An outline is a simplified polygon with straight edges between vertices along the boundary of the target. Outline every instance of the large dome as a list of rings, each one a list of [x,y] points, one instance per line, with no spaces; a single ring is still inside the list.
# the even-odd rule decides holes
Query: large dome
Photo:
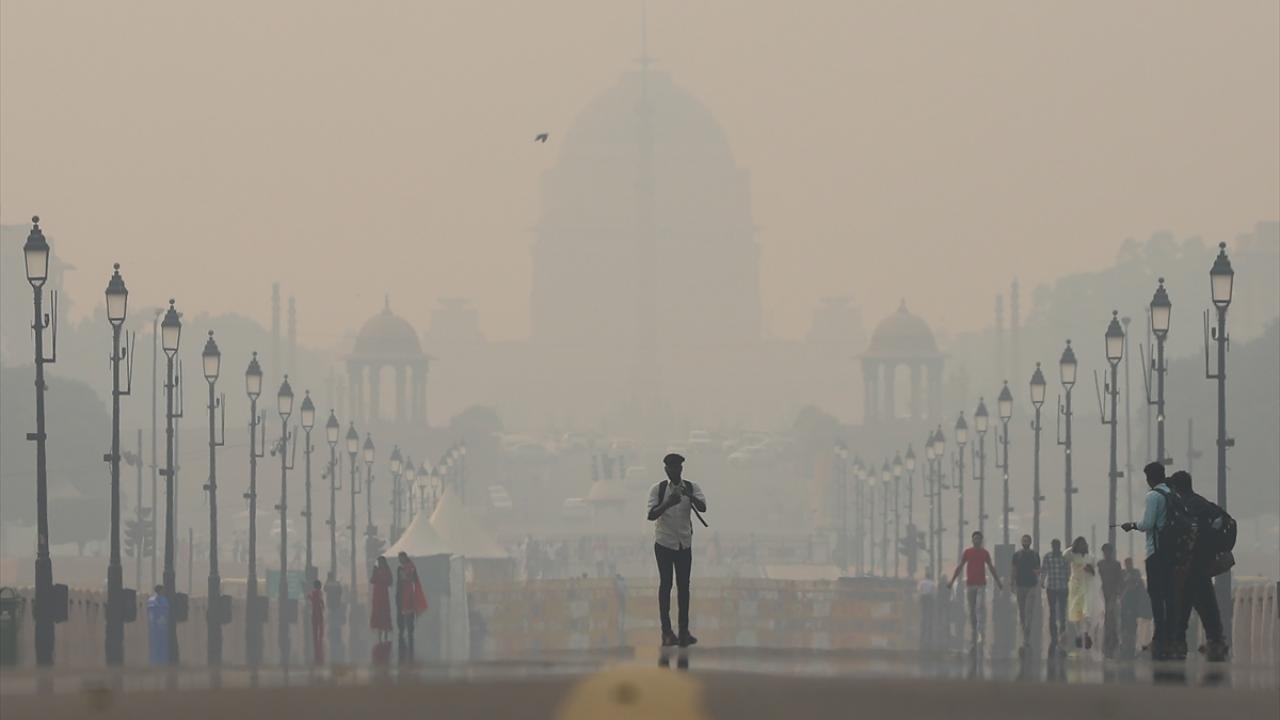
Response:
[[[532,328],[534,339],[567,346],[632,346],[637,336],[637,309],[649,307],[665,341],[686,345],[758,341],[760,324],[758,250],[751,216],[749,175],[736,164],[724,131],[708,109],[663,72],[639,70],[623,73],[618,82],[589,101],[565,134],[554,166],[545,172],[541,185],[541,212],[533,251]]]
[[[939,355],[935,338],[928,324],[921,318],[909,312],[903,299],[897,311],[882,321],[874,330],[866,356],[877,358],[927,358]]]
[[[388,302],[384,307],[383,311],[370,318],[361,328],[357,336],[351,358],[356,359],[372,359],[389,360],[422,358],[423,354],[418,335],[411,324],[391,311]]]

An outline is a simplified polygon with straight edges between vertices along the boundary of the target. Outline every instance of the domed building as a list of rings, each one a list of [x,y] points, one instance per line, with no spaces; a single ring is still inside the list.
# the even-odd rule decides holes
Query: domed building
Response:
[[[388,297],[382,311],[369,319],[359,330],[351,353],[346,359],[351,417],[362,425],[384,420],[393,420],[398,423],[426,424],[426,391],[429,356],[424,353],[417,333],[411,324],[391,311]],[[389,371],[394,393],[390,398],[392,407],[384,409],[383,404],[386,396],[382,389],[383,371]]]
[[[556,164],[541,178],[541,213],[534,246],[531,309],[532,338],[536,343],[589,347],[612,344],[649,353],[659,344],[703,346],[757,341],[760,337],[759,255],[751,214],[748,172],[737,165],[722,128],[704,105],[674,83],[668,73],[650,70],[644,62],[641,69],[624,73],[615,85],[590,101],[564,137]]]
[[[861,358],[864,384],[864,423],[891,421],[906,417],[914,420],[939,418],[941,410],[944,355],[939,351],[933,332],[925,321],[908,311],[904,299],[897,310],[874,329],[868,348]],[[905,409],[899,407],[896,394],[900,369],[905,369],[908,376],[908,404]]]

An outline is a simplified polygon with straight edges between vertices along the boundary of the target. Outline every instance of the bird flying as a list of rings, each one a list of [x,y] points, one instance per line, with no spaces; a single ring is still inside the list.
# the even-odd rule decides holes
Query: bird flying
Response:
[[[545,144],[549,137],[549,133],[540,133],[535,136],[535,142],[539,142]]]

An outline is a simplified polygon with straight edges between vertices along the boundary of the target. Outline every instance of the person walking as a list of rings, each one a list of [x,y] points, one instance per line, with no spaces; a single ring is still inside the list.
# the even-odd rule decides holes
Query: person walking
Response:
[[[370,580],[371,588],[371,609],[370,628],[375,631],[378,643],[389,642],[390,635],[392,628],[390,590],[394,580],[390,566],[384,556],[379,556]]]
[[[690,579],[692,560],[692,516],[707,510],[705,495],[697,484],[681,478],[685,457],[672,453],[664,457],[664,468],[668,479],[651,487],[648,502],[648,520],[654,522],[655,532],[654,550],[660,581],[658,598],[663,646],[689,647],[698,641],[689,631]],[[673,633],[670,617],[670,596],[673,574],[677,588],[679,635]]]
[[[989,553],[983,546],[983,534],[979,531],[974,531],[971,536],[972,545],[964,551],[947,586],[948,590],[952,588],[961,571],[965,569],[966,581],[966,592],[969,611],[971,631],[971,650],[976,651],[983,644],[986,612],[985,604],[986,572],[988,568],[998,588],[1004,589]]]
[[[1044,555],[1041,566],[1041,585],[1045,589],[1048,608],[1050,641],[1049,654],[1052,655],[1061,651],[1061,640],[1066,634],[1066,610],[1070,573],[1070,567],[1061,550],[1061,541],[1055,538],[1051,542],[1051,550]]]
[[[1140,571],[1134,567],[1132,558],[1126,558],[1124,566],[1123,581],[1120,600],[1120,626],[1119,630],[1120,642],[1117,655],[1123,659],[1132,659],[1136,657],[1137,643],[1137,628],[1139,619],[1150,619],[1151,615],[1150,603]]]
[[[1220,610],[1212,582],[1212,565],[1219,551],[1220,517],[1226,516],[1220,507],[1194,492],[1192,485],[1192,477],[1187,471],[1177,471],[1169,478],[1168,483],[1196,521],[1199,529],[1194,550],[1185,571],[1185,579],[1175,585],[1175,614],[1172,620],[1170,637],[1173,653],[1184,658],[1187,652],[1186,635],[1192,609],[1199,615],[1206,639],[1205,654],[1210,661],[1218,662],[1226,660],[1228,652]],[[1234,525],[1232,521],[1231,542],[1234,546]]]
[[[1021,538],[1021,549],[1015,552],[1012,557],[1011,577],[1015,592],[1022,635],[1022,644],[1019,650],[1020,657],[1024,657],[1028,654],[1031,642],[1033,612],[1039,607],[1039,586],[1040,557],[1032,547],[1032,536],[1024,534]]]
[[[415,633],[416,617],[426,611],[428,606],[416,568],[410,557],[404,551],[398,554],[398,565],[396,573],[396,598],[398,641],[400,656],[402,661],[406,658],[413,659],[415,651]]]
[[[1119,643],[1118,621],[1119,609],[1119,600],[1123,582],[1123,568],[1115,556],[1114,547],[1108,543],[1102,545],[1102,559],[1098,560],[1097,566],[1098,576],[1100,580],[1104,606],[1103,653],[1105,658],[1113,658]]]
[[[312,644],[314,652],[313,661],[315,665],[323,665],[325,661],[324,644],[324,627],[325,601],[323,587],[319,579],[313,581],[313,585],[307,597],[310,608],[310,621],[312,637]]]
[[[1158,462],[1152,462],[1143,467],[1149,489],[1144,501],[1144,514],[1142,520],[1123,523],[1121,527],[1125,532],[1139,530],[1145,533],[1147,591],[1150,599],[1154,631],[1151,646],[1152,659],[1165,659],[1169,658],[1171,633],[1170,621],[1173,602],[1173,564],[1168,552],[1161,552],[1159,545],[1159,532],[1167,524],[1168,498],[1172,491],[1166,482],[1164,465]]]
[[[1090,624],[1091,595],[1096,591],[1097,578],[1094,558],[1089,553],[1088,541],[1082,536],[1078,536],[1073,542],[1070,550],[1067,554],[1067,560],[1071,570],[1068,587],[1067,619],[1075,628],[1075,647],[1086,650],[1091,650],[1094,642]]]
[[[149,640],[149,659],[151,665],[162,666],[169,664],[169,642],[168,631],[170,606],[163,585],[156,585],[152,596],[148,597],[147,605]]]

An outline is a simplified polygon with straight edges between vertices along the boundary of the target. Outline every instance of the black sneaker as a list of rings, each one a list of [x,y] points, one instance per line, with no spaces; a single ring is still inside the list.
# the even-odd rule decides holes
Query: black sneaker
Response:
[[[1206,649],[1206,655],[1209,662],[1225,662],[1229,656],[1229,648],[1223,641],[1209,642]]]
[[[688,647],[697,644],[698,640],[687,631],[681,632],[678,641],[679,647]]]
[[[662,631],[662,646],[666,647],[675,646],[679,643],[677,636],[670,629]]]

